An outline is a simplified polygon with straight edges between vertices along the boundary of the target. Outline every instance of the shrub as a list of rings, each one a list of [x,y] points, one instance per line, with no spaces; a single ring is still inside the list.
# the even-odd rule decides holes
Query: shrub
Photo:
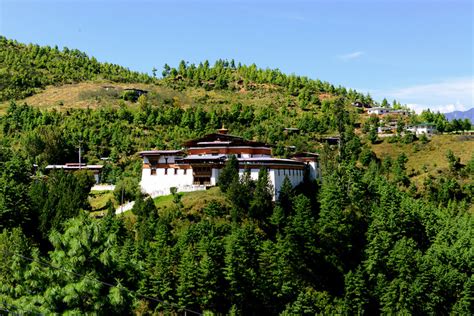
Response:
[[[374,152],[367,147],[364,147],[359,156],[359,159],[361,163],[365,166],[367,166],[369,165],[371,161],[376,159],[376,156]]]
[[[419,138],[420,142],[423,144],[425,144],[429,142],[429,140],[426,134],[423,133]]]
[[[137,91],[131,90],[127,90],[122,92],[122,99],[127,100],[125,101],[135,102],[137,101],[139,97],[139,93]]]
[[[402,141],[405,144],[409,144],[415,141],[416,140],[416,136],[412,133],[408,132],[403,136]]]
[[[390,136],[392,137],[388,137],[387,140],[388,143],[396,143],[400,141],[400,137],[396,136]]]

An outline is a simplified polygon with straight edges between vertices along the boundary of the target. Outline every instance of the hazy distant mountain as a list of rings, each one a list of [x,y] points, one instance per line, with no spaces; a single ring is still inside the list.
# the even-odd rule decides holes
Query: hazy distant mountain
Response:
[[[455,111],[447,113],[444,114],[447,119],[448,120],[459,119],[463,119],[467,118],[472,122],[474,122],[474,108],[472,108],[466,111]]]

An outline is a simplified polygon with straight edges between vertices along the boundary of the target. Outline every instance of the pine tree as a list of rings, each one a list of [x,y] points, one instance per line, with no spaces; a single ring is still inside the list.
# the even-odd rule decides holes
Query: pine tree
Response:
[[[239,180],[239,166],[237,158],[235,155],[231,155],[229,159],[226,162],[224,167],[221,171],[219,175],[218,181],[218,185],[222,191],[222,192],[226,193],[229,188],[233,182],[238,182]]]
[[[254,193],[252,199],[250,203],[249,213],[249,217],[259,220],[263,221],[267,219],[271,214],[273,209],[273,202],[272,204],[273,196],[273,189],[269,179],[269,175],[266,167],[259,170],[259,174]]]

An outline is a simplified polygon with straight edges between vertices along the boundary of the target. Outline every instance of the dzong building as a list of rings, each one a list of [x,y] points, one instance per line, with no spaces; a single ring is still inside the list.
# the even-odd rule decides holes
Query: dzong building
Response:
[[[306,172],[310,179],[317,179],[320,174],[318,154],[314,153],[298,153],[293,155],[291,159],[285,159],[272,157],[271,147],[265,143],[247,140],[237,136],[227,135],[227,129],[223,128],[216,133],[210,134],[184,143],[184,148],[179,150],[153,150],[138,152],[143,159],[142,179],[140,183],[142,191],[152,196],[169,195],[171,187],[176,187],[179,192],[185,192],[203,190],[209,187],[217,185],[220,172],[229,158],[233,155],[237,157],[239,165],[239,175],[242,176],[245,171],[249,170],[252,179],[257,180],[260,168],[268,169],[269,178],[274,190],[274,197],[277,197],[286,176],[294,187],[303,181]]]

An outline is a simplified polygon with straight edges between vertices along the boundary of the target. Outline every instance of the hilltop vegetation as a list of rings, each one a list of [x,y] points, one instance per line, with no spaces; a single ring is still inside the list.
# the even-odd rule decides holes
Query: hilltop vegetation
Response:
[[[56,47],[42,46],[30,44],[26,45],[0,36],[0,101],[14,99],[20,99],[32,95],[48,85],[59,85],[89,80],[106,79],[115,82],[151,82],[152,80],[149,76],[132,71],[117,65],[99,62],[93,57],[89,57],[84,53],[76,49],[70,49],[66,47],[61,51]]]
[[[2,95],[19,99],[51,84],[69,83],[61,87],[46,87],[44,92],[27,98],[34,106],[17,101],[8,102],[0,121],[0,257],[0,308],[16,313],[131,314],[149,315],[203,312],[238,315],[392,314],[468,314],[472,311],[473,231],[474,161],[472,137],[444,135],[430,139],[395,134],[388,142],[372,137],[375,123],[350,104],[355,100],[372,103],[371,97],[320,81],[226,61],[196,65],[181,64],[175,69],[165,65],[162,80],[134,73],[114,65],[111,70],[80,53],[60,52],[55,49],[24,45],[3,39],[9,59],[1,59],[0,68],[12,75],[3,82]],[[183,195],[176,193],[153,200],[140,194],[137,186],[143,162],[133,153],[149,148],[179,148],[183,141],[213,132],[224,125],[237,135],[271,144],[275,155],[284,157],[295,151],[319,151],[324,181],[304,183],[293,190],[287,181],[277,201],[273,201],[266,169],[262,169],[256,182],[246,175],[240,179],[231,164],[226,165],[226,178],[218,179],[222,187]],[[87,162],[97,163],[107,156],[102,181],[117,184],[117,192],[87,196],[93,182],[87,171],[70,174],[55,171],[44,177],[44,165],[76,161],[79,145]],[[135,200],[134,208],[123,216],[115,216],[114,209],[120,199]],[[43,82],[12,80],[28,67]],[[437,124],[446,124],[436,115],[427,112],[422,117],[410,116],[407,120],[433,120]],[[338,136],[338,146],[319,143],[321,136]],[[149,91],[143,95],[128,96],[125,87]],[[60,70],[64,62],[84,75]],[[103,219],[92,218],[91,211],[106,213]],[[25,57],[36,50],[42,51],[43,57]],[[43,58],[49,66],[40,66]]]
[[[298,99],[298,105],[302,108],[321,105],[321,99],[326,97],[337,96],[345,97],[350,101],[354,101],[358,100],[364,103],[372,103],[373,101],[369,95],[364,95],[351,89],[348,90],[342,86],[336,87],[329,83],[300,76],[283,74],[277,69],[260,69],[254,64],[248,66],[239,64],[237,66],[234,61],[219,60],[211,67],[207,61],[198,65],[192,64],[188,65],[185,61],[181,61],[178,68],[172,68],[165,64],[162,75],[166,84],[178,89],[183,89],[190,86],[198,87],[202,87],[208,90],[217,90],[221,89],[246,92],[245,91],[262,89],[273,90],[279,90]]]

